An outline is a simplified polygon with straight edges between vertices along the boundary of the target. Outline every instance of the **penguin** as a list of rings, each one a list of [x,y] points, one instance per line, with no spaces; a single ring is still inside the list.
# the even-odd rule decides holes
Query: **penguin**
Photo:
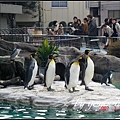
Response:
[[[55,90],[51,88],[52,85],[55,78],[56,66],[56,62],[54,57],[51,53],[51,55],[49,55],[49,58],[47,63],[45,67],[44,80],[44,87],[47,87],[48,92],[49,91],[53,91]]]
[[[111,81],[113,74],[113,72],[116,72],[113,70],[108,70],[108,72],[103,76],[101,82],[101,86],[104,82],[107,86],[110,86],[108,83],[112,84],[112,81]]]
[[[85,85],[85,90],[92,91],[94,90],[92,88],[91,90],[88,86],[89,83],[92,79],[94,75],[94,62],[93,61],[88,54],[89,54],[90,51],[93,51],[91,50],[85,50],[84,54],[82,55],[83,59],[80,65],[81,69],[82,74],[81,72],[81,74],[82,78],[81,76],[82,81],[80,85]]]
[[[14,48],[10,55],[10,61],[13,62],[13,67],[15,71],[15,74],[17,74],[17,70],[15,60],[16,56],[17,58],[19,54],[21,50],[21,49]]]
[[[34,81],[37,74],[38,69],[38,65],[36,60],[35,57],[36,53],[34,53],[30,55],[30,61],[28,66],[26,70],[25,76],[25,80],[23,81],[24,85],[24,89],[27,88],[29,90],[33,89]]]
[[[17,56],[18,58],[19,52],[20,54],[21,49],[14,48],[10,56],[10,60],[14,60]]]
[[[72,93],[80,90],[75,90],[75,88],[77,85],[79,80],[80,68],[80,62],[82,61],[82,57],[80,56],[78,60],[78,58],[73,60],[67,65],[64,76],[65,78],[65,88],[67,88],[71,94]]]

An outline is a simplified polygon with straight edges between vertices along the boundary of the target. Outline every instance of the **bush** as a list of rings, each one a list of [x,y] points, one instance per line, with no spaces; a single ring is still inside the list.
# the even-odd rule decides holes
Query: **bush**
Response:
[[[109,55],[113,55],[120,58],[120,41],[116,41],[118,42],[114,42],[109,46],[108,47],[108,53]]]
[[[45,39],[43,42],[41,47],[38,47],[37,52],[37,62],[38,62],[40,67],[45,67],[47,63],[48,59],[48,56],[52,54],[53,55],[57,55],[57,57],[59,53],[58,50],[58,46],[55,46],[54,43],[50,42],[49,44],[48,39]]]

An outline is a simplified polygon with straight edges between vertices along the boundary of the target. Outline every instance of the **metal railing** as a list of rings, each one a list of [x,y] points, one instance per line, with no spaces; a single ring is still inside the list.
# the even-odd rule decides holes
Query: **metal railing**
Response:
[[[52,35],[37,33],[30,33],[30,31],[29,30],[33,30],[33,28],[29,28],[29,29],[28,31],[28,28],[12,28],[10,29],[0,29],[0,32],[4,40],[15,42],[26,42],[30,44],[35,44],[33,45],[40,46],[42,44],[43,40],[47,38],[49,42],[53,42],[56,44],[54,45],[63,46],[73,46],[79,49],[87,48],[88,46],[86,44],[86,40],[91,43],[89,47],[92,49],[99,51],[104,48],[105,45],[107,41],[108,38],[111,45],[112,42],[115,42],[119,40],[120,40],[120,37],[107,37],[107,38],[104,36],[95,36],[79,35],[80,36],[74,35]],[[43,29],[37,29],[36,30],[40,31]]]

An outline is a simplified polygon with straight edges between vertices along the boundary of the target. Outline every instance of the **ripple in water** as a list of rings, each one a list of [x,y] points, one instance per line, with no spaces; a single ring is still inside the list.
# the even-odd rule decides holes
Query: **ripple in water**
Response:
[[[19,105],[7,104],[0,103],[0,119],[62,119],[60,118],[69,119],[73,119],[71,118],[80,119],[87,119],[85,118],[93,119],[98,118],[96,119],[101,118],[110,118],[119,119],[120,117],[120,112],[111,113],[95,114],[85,114],[78,110],[74,111],[76,110],[67,109],[63,108],[34,108],[26,106]]]

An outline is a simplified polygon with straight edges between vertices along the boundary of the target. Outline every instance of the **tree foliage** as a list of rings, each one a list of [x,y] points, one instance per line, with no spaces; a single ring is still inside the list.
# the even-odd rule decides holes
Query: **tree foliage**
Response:
[[[22,5],[23,9],[25,9],[25,11],[22,11],[26,14],[28,14],[32,15],[33,19],[34,18],[38,16],[38,14],[35,15],[32,13],[37,12],[38,8],[38,6],[37,2],[33,2],[29,1],[30,2],[16,2],[17,5]]]

